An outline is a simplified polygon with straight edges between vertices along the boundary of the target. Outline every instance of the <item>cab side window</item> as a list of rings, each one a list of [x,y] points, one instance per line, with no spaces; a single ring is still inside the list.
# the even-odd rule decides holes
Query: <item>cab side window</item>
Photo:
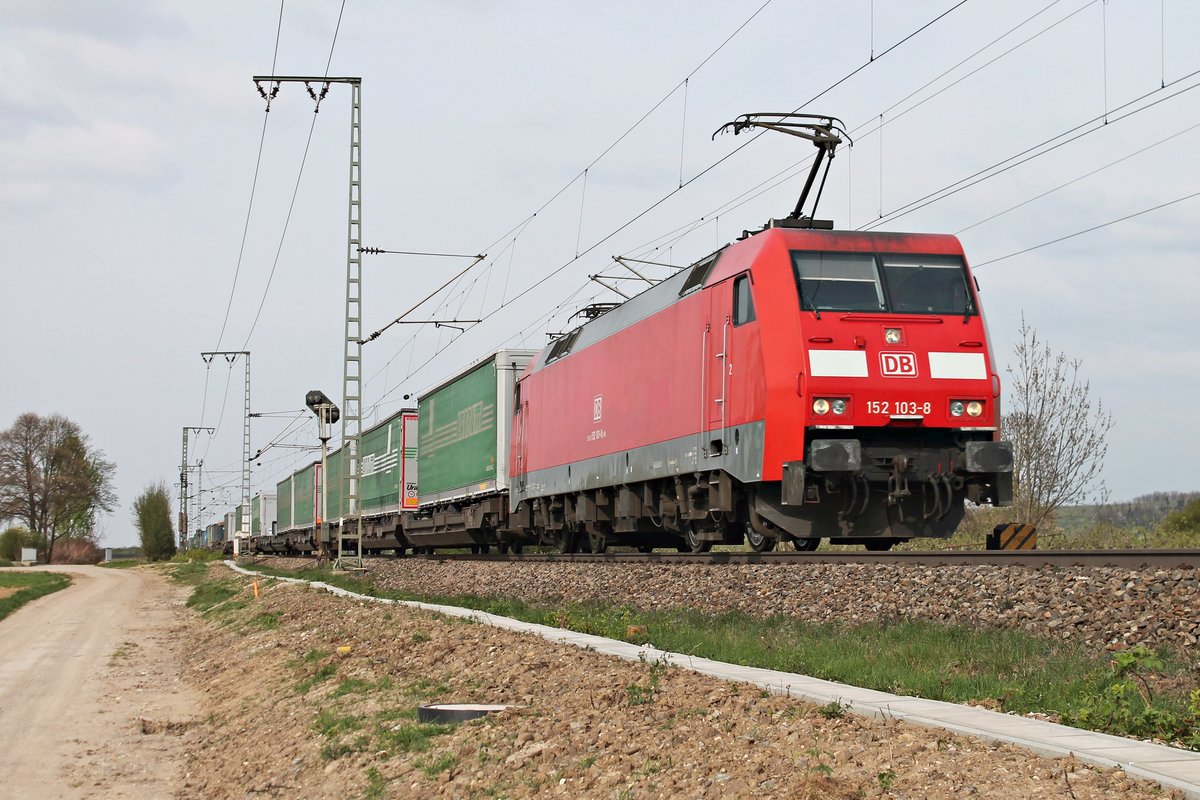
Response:
[[[756,320],[749,275],[743,275],[735,279],[733,286],[734,301],[733,305],[734,309],[733,318],[735,327]]]

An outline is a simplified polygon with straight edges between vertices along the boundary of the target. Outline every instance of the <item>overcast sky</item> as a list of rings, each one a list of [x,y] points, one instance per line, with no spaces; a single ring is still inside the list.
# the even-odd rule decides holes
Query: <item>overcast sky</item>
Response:
[[[1008,364],[1022,314],[1056,349],[1078,359],[1095,395],[1114,416],[1105,478],[1117,501],[1155,490],[1200,490],[1194,465],[1200,347],[1191,337],[1200,285],[1200,198],[1190,199],[1018,255],[1014,253],[1200,192],[1200,50],[1200,5],[1186,0],[1090,0],[767,2],[389,2],[346,0],[328,74],[362,77],[364,243],[392,249],[489,255],[422,313],[487,320],[459,335],[455,330],[398,326],[363,348],[367,421],[388,416],[413,394],[499,346],[540,346],[586,302],[615,299],[587,277],[617,271],[612,254],[687,264],[793,206],[812,147],[786,136],[710,136],[740,113],[801,110],[841,117],[856,144],[838,151],[820,209],[840,227],[959,233],[977,273],[997,361]],[[299,414],[308,388],[341,400],[350,89],[335,84],[321,106],[299,180],[314,105],[299,85],[284,85],[265,118],[252,74],[324,75],[342,2],[290,0],[278,1],[173,3],[144,0],[0,2],[0,243],[4,312],[0,317],[0,427],[27,411],[64,414],[79,423],[116,464],[120,508],[100,522],[106,544],[135,542],[129,506],[150,481],[178,482],[182,426],[215,426],[219,432],[193,438],[192,459],[203,459],[208,521],[239,500],[243,366],[201,361],[203,350],[251,350],[253,427],[252,446],[316,444],[315,422]],[[374,331],[470,262],[383,254],[364,260],[364,328]],[[267,488],[312,457],[310,450],[276,446],[255,465],[253,491]],[[1010,169],[927,205],[915,203],[1016,157]]]

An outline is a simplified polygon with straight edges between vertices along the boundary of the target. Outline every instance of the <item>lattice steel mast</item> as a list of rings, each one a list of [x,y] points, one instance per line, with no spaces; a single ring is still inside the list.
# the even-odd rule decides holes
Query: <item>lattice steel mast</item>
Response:
[[[362,527],[360,497],[360,449],[362,402],[362,379],[361,358],[362,344],[361,223],[361,77],[254,76],[253,80],[260,94],[270,103],[282,83],[304,83],[315,104],[314,113],[318,112],[331,84],[343,83],[351,86],[350,156],[348,224],[343,375],[343,402],[341,408],[343,462],[343,494],[346,512],[339,525],[335,567],[362,567]],[[353,555],[343,556],[346,543],[353,543]],[[320,90],[314,90],[312,84],[320,84]],[[263,83],[272,84],[270,89],[264,89]]]
[[[233,538],[235,555],[241,554],[241,541],[249,542],[250,530],[250,466],[251,462],[250,425],[251,414],[250,407],[251,388],[250,379],[250,351],[207,351],[200,354],[207,365],[217,356],[223,356],[232,368],[238,357],[244,357],[245,369],[244,400],[243,452],[241,490],[241,502],[242,520],[236,537],[227,531],[225,536]]]
[[[188,464],[188,442],[189,432],[198,432],[206,431],[212,434],[215,428],[194,426],[182,426],[182,453],[180,479],[179,516],[179,548],[181,552],[187,549],[188,539],[188,503],[189,499],[188,492],[188,474],[190,470]]]

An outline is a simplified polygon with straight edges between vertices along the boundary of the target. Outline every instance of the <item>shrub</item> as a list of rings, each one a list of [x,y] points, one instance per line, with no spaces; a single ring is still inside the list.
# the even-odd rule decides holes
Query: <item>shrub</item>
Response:
[[[93,542],[83,539],[59,539],[55,544],[52,562],[56,564],[95,564],[103,558],[103,551]]]

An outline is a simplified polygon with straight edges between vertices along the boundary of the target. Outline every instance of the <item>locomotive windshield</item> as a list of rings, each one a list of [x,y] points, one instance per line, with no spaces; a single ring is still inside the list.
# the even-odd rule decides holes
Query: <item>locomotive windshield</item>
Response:
[[[792,259],[803,310],[825,310],[936,314],[963,314],[974,313],[962,259],[956,256],[903,254],[881,255],[862,253],[829,253],[792,251]]]

